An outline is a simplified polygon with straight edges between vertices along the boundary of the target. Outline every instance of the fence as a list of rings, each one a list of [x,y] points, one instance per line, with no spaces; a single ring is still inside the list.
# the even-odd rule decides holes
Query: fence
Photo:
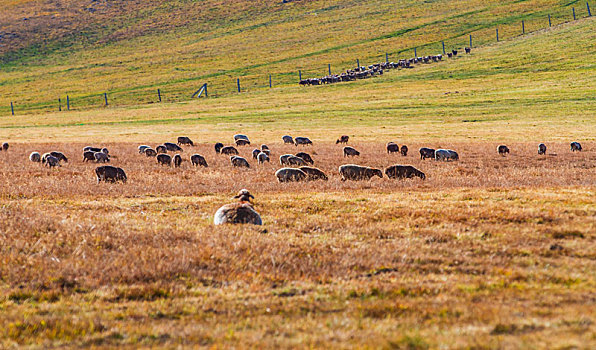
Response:
[[[587,1],[583,7],[567,6],[555,10],[546,9],[524,14],[515,14],[503,19],[496,19],[489,23],[481,22],[474,24],[471,30],[463,30],[457,35],[446,38],[439,38],[439,34],[430,32],[425,36],[431,39],[426,43],[397,48],[392,44],[392,40],[407,41],[398,33],[394,36],[386,36],[370,42],[378,42],[385,50],[360,57],[351,57],[346,53],[339,55],[335,52],[330,57],[325,53],[305,55],[291,60],[297,61],[295,70],[275,73],[271,71],[278,67],[284,67],[285,61],[262,64],[259,68],[235,69],[236,77],[229,71],[211,74],[207,76],[197,76],[182,82],[163,84],[159,87],[151,86],[109,91],[98,93],[73,95],[65,93],[51,101],[40,102],[10,101],[10,105],[0,106],[0,115],[13,115],[24,112],[35,113],[53,111],[65,111],[152,103],[188,101],[201,96],[211,98],[216,98],[246,92],[269,89],[279,86],[298,85],[300,79],[319,77],[340,73],[357,66],[391,61],[418,56],[433,55],[447,52],[467,46],[476,48],[541,30],[579,19],[592,16],[590,5]],[[319,63],[324,58],[337,60],[332,64],[328,63],[317,66],[310,65],[315,56]],[[198,94],[197,88],[208,86],[209,94]],[[410,41],[416,40],[415,34]]]

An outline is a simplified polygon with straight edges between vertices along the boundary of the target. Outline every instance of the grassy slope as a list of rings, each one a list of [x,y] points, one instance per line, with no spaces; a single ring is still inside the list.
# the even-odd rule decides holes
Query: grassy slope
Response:
[[[36,114],[0,119],[0,137],[15,142],[34,139],[91,141],[98,140],[151,142],[186,133],[202,142],[211,142],[225,138],[237,131],[259,131],[266,140],[277,140],[282,133],[305,133],[317,140],[329,139],[329,133],[348,133],[362,139],[386,140],[400,134],[412,140],[444,137],[447,132],[451,139],[470,140],[470,130],[478,139],[521,140],[567,140],[571,138],[593,140],[595,133],[594,115],[595,107],[590,98],[596,94],[594,32],[594,19],[585,20],[478,49],[470,55],[440,63],[403,71],[392,71],[382,77],[364,81],[309,88],[290,86],[192,102],[94,110],[80,112]]]
[[[406,49],[411,56],[413,47],[433,42],[433,48],[419,48],[419,54],[440,52],[440,40],[446,40],[447,47],[460,47],[467,43],[467,34],[474,32],[476,46],[494,38],[494,28],[499,26],[502,39],[519,34],[520,19],[525,19],[527,31],[545,27],[547,13],[552,13],[554,24],[571,19],[569,6],[576,6],[578,15],[586,15],[578,2],[543,0],[494,2],[445,0],[429,2],[407,1],[390,2],[377,0],[351,1],[300,1],[284,5],[277,1],[247,1],[225,2],[210,0],[198,2],[181,1],[133,2],[129,7],[109,7],[91,15],[83,11],[76,12],[65,26],[84,26],[67,35],[57,36],[38,47],[33,37],[17,58],[2,66],[0,73],[4,93],[0,95],[0,106],[3,112],[11,99],[26,108],[55,109],[56,99],[69,93],[76,107],[100,104],[97,94],[109,91],[113,103],[126,104],[145,103],[156,100],[155,89],[161,88],[167,101],[187,99],[200,83],[210,82],[213,93],[229,93],[234,90],[235,77],[243,76],[243,86],[248,89],[267,84],[267,74],[273,73],[274,84],[295,83],[297,70],[302,68],[305,76],[319,75],[325,72],[329,62],[335,71],[352,66],[357,57],[363,62],[380,61],[388,51],[395,60]],[[21,16],[5,15],[3,27],[23,26],[18,20],[28,12],[39,13],[39,9],[26,7],[36,2],[29,2],[21,6]],[[40,21],[51,28],[57,27],[50,20]],[[29,23],[37,23],[35,15],[30,18]],[[7,52],[4,57],[14,56],[14,52]]]

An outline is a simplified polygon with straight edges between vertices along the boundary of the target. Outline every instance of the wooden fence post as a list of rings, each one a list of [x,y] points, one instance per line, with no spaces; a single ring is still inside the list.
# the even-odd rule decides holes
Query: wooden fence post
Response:
[[[414,57],[417,57],[417,50],[418,49],[414,48]]]
[[[240,81],[239,77],[238,79],[237,77],[237,89],[239,93],[241,92]]]
[[[104,96],[105,106],[108,106],[108,102],[107,93],[104,93]]]
[[[158,101],[161,102],[162,102],[161,93],[160,94],[160,90],[158,87],[157,91],[158,97]]]
[[[472,48],[472,36],[470,33],[469,38],[469,47]]]
[[[68,94],[66,98],[67,109],[69,112],[70,108],[70,102]]]
[[[385,53],[386,63],[390,62],[389,61],[389,58],[388,53]]]
[[[357,61],[357,67],[360,68],[360,63],[358,58]]]
[[[302,81],[301,72],[301,70],[299,70],[299,80]]]
[[[61,98],[59,98],[59,111],[62,111],[61,106]]]
[[[525,34],[525,23],[523,19],[522,22],[522,34]]]
[[[11,109],[11,113],[13,117],[14,115],[14,108],[12,100],[10,103]]]
[[[593,16],[591,14],[590,5],[589,7],[589,2],[586,2],[586,3],[588,14],[589,17]]]
[[[444,41],[442,41],[443,56],[444,55],[446,54]]]
[[[269,76],[269,87],[272,88],[272,77],[270,73]]]
[[[498,28],[496,28],[496,41],[499,42],[499,35]]]
[[[332,65],[328,64],[328,74],[331,75],[331,66]]]
[[[573,17],[574,20],[576,20],[576,16],[574,7],[572,7]]]
[[[204,86],[205,97],[207,98],[208,96],[208,91],[207,87],[208,87],[207,83],[205,83]]]
[[[552,27],[551,18],[550,14],[548,15],[549,27]]]

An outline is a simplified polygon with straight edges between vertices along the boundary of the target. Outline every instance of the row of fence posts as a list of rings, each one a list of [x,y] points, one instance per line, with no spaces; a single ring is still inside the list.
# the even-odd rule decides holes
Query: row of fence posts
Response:
[[[108,106],[108,96],[106,91],[103,95],[104,99],[104,106]],[[241,87],[240,80],[241,79],[237,78],[237,92],[241,93]],[[70,99],[68,95],[66,97],[66,105],[68,112],[70,109]],[[157,89],[158,102],[162,102],[162,97],[160,89]],[[521,21],[522,31],[522,35],[525,35],[525,21],[523,20]],[[10,102],[11,113],[14,117],[15,114],[13,101]],[[586,2],[588,17],[591,17],[591,10],[588,2]],[[58,110],[62,112],[62,102],[60,98],[58,100]],[[469,46],[471,49],[473,44],[472,37],[472,33],[469,36]],[[446,53],[445,45],[444,41],[441,41],[443,54],[445,55]],[[272,88],[272,76],[273,75],[269,74],[269,88]],[[549,27],[552,27],[551,16],[552,15],[548,14],[548,21]],[[500,29],[496,28],[496,41],[499,42],[499,30]],[[576,20],[576,15],[574,6],[572,8],[573,20]],[[385,60],[388,64],[389,60],[389,54],[385,52]],[[298,71],[299,81],[302,81],[302,74],[301,70]],[[201,87],[205,89],[205,96],[207,96],[207,84],[205,84]],[[331,64],[328,64],[328,74],[331,75]],[[415,46],[414,51],[414,57],[418,57],[417,54],[417,49]],[[360,67],[360,63],[359,59],[356,59],[357,67]]]

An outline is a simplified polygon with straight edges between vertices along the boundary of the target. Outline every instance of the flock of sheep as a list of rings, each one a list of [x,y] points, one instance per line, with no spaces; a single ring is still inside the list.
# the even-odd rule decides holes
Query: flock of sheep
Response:
[[[383,74],[384,70],[400,68],[413,68],[413,65],[417,63],[429,63],[442,61],[443,57],[442,54],[417,57],[406,59],[402,59],[397,62],[385,62],[373,64],[368,66],[362,66],[347,70],[347,71],[340,74],[332,74],[318,78],[310,78],[300,80],[299,84],[303,86],[329,84],[334,83],[368,78]],[[449,58],[456,56],[459,52],[456,50],[451,50],[453,51],[446,53]],[[470,53],[472,48],[466,47],[464,52]]]
[[[309,153],[302,151],[295,154],[284,154],[279,157],[281,168],[274,173],[279,183],[321,180],[328,180],[328,176],[321,170],[315,167],[313,158]],[[383,179],[383,174],[391,179],[419,178],[423,180],[427,178],[423,172],[410,165],[391,165],[384,170],[353,164],[343,164],[338,169],[342,181],[350,180],[354,181],[369,180],[376,176]],[[214,219],[215,224],[232,223],[250,223],[258,225],[263,224],[260,216],[254,209],[250,200],[255,197],[244,188],[234,198],[237,202],[222,206],[217,212]],[[180,167],[183,161],[181,154],[183,145],[195,146],[191,138],[178,136],[177,143],[167,142],[154,148],[144,144],[138,147],[139,154],[155,159],[158,165]],[[239,168],[250,168],[250,161],[240,156],[237,147],[249,146],[251,143],[247,135],[238,134],[233,137],[235,146],[226,146],[222,143],[216,143],[214,149],[217,154],[230,156],[230,165]],[[124,169],[108,165],[101,165],[94,170],[98,182],[127,182],[127,176]],[[51,168],[57,167],[63,162],[68,162],[68,158],[60,151],[52,151],[46,153],[32,152],[29,156],[30,162],[38,162]],[[423,147],[419,149],[420,159],[424,160],[429,158],[438,161],[458,161],[460,156],[454,150]],[[82,162],[109,163],[111,158],[109,150],[104,147],[83,147]],[[266,144],[252,150],[252,158],[260,165],[266,162],[270,162],[271,152]],[[337,139],[336,144],[344,144],[343,153],[344,158],[360,156],[360,152],[353,147],[345,145],[349,142],[349,136],[344,135]],[[310,138],[285,135],[281,138],[284,144],[308,146],[313,144]],[[407,156],[409,150],[406,145],[399,146],[392,141],[386,144],[387,154],[396,153]],[[191,154],[190,161],[193,166],[209,167],[205,157],[199,154]],[[505,156],[511,152],[506,145],[498,145],[497,149],[498,155]],[[570,146],[571,152],[582,151],[580,142],[571,142]],[[547,148],[543,142],[538,147],[538,155],[545,155]],[[0,151],[8,152],[9,144],[5,142],[0,146]],[[174,157],[170,156],[167,152],[175,152]]]

